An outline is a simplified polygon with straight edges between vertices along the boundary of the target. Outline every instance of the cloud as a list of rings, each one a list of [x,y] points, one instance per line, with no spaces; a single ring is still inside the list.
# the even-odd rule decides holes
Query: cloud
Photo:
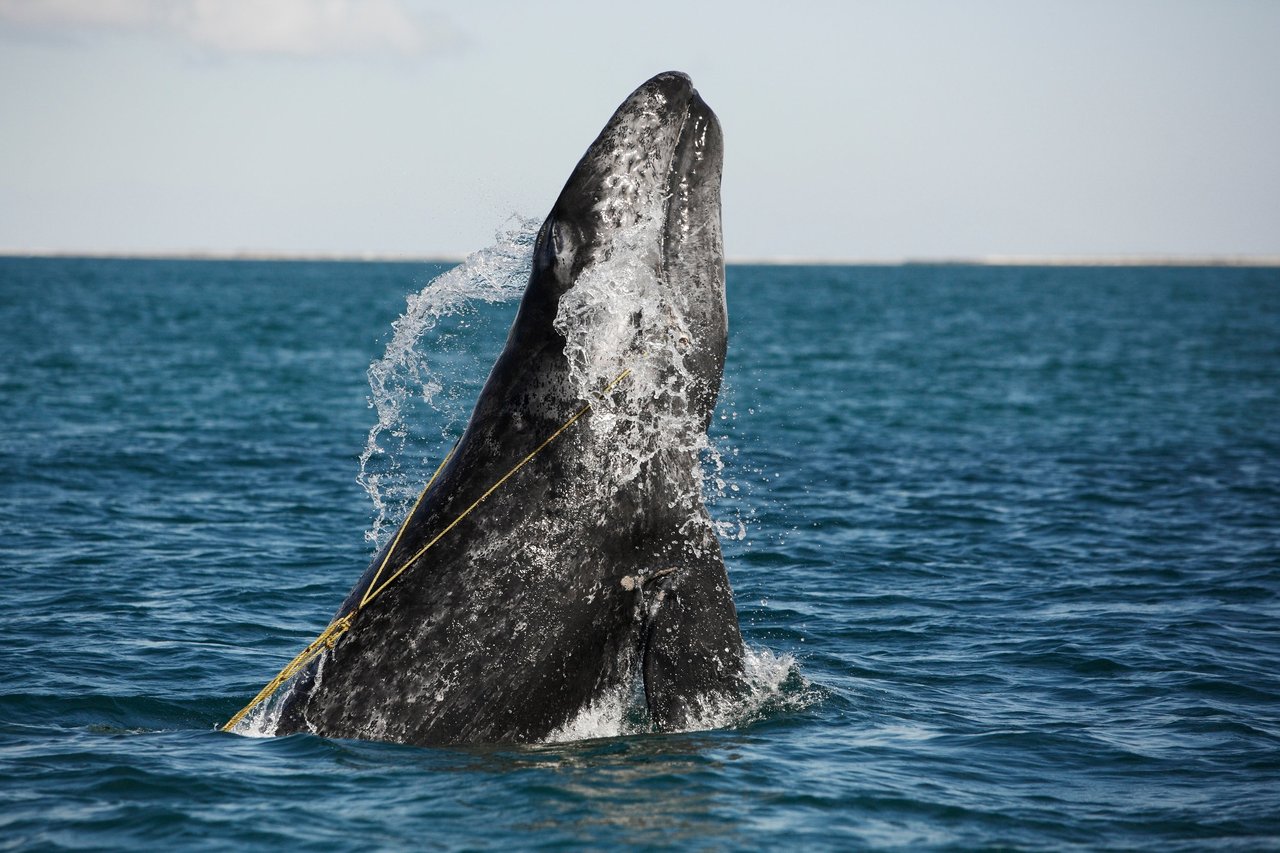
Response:
[[[425,54],[451,40],[449,28],[436,20],[433,28],[403,0],[0,0],[0,25],[57,35],[89,35],[101,33],[137,34],[175,38],[190,45],[218,53],[269,56],[318,57],[362,55],[388,55],[411,56]]]

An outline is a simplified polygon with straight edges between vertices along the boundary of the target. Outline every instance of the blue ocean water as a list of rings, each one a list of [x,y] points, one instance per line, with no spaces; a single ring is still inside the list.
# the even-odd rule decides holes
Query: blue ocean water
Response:
[[[368,561],[372,505],[354,477],[371,425],[366,374],[411,293],[442,269],[410,264],[0,259],[0,848],[240,849],[535,848],[1280,849],[1280,270],[1231,268],[730,267],[731,338],[726,390],[715,429],[727,483],[712,512],[743,535],[724,542],[748,644],[795,661],[776,699],[734,729],[518,747],[435,749],[304,737],[248,738],[214,731],[322,627]],[[488,304],[451,329],[461,397],[474,392],[515,308]]]

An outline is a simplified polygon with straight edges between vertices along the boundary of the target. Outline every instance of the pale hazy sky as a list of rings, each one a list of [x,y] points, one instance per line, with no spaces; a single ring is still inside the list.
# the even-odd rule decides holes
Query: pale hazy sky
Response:
[[[713,2],[646,0],[626,3],[493,0],[451,4],[398,0],[0,0],[0,250],[361,252],[459,255],[486,245],[509,215],[544,216],[576,161],[618,103],[647,76],[671,68],[687,71],[726,129],[724,216],[727,253],[734,257],[925,258],[1006,254],[1280,254],[1280,3],[1273,0],[1043,0],[920,2]]]

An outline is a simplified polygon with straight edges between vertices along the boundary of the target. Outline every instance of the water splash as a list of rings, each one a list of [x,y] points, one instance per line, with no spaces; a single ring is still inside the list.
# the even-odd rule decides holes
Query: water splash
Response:
[[[794,712],[810,706],[820,699],[820,692],[812,688],[801,675],[792,655],[778,655],[767,649],[746,646],[744,657],[745,691],[739,697],[718,701],[709,701],[702,705],[687,726],[679,731],[689,732],[742,727],[777,714]],[[559,743],[657,732],[645,710],[642,685],[637,681],[598,696],[571,720],[546,738],[544,743]]]
[[[683,449],[691,459],[692,489],[676,498],[692,510],[700,504],[704,467],[696,461],[703,456],[713,471],[721,467],[720,455],[708,439],[689,399],[695,380],[685,363],[684,352],[692,335],[682,315],[672,304],[668,287],[659,274],[661,235],[660,206],[653,210],[614,232],[611,244],[578,277],[573,287],[561,297],[553,325],[565,337],[570,379],[581,399],[591,399],[625,370],[629,372],[624,393],[595,402],[589,426],[600,444],[610,447],[606,489],[632,481],[656,453],[676,454]]]
[[[274,737],[287,699],[294,687],[299,676],[295,676],[255,707],[230,730],[236,734],[253,738],[263,738]],[[321,660],[316,671],[317,683],[323,668],[323,660]]]
[[[374,361],[367,370],[370,384],[369,405],[377,411],[378,421],[370,430],[359,460],[360,469],[357,479],[372,500],[375,517],[364,537],[380,547],[393,531],[392,522],[404,516],[421,488],[421,473],[469,413],[468,402],[446,388],[434,360],[442,358],[440,347],[422,347],[422,341],[446,316],[473,313],[476,302],[493,303],[517,300],[523,291],[529,275],[532,252],[540,221],[513,216],[496,235],[494,245],[471,254],[459,265],[432,279],[420,292],[409,295],[405,312],[392,324],[392,337],[382,358]],[[430,420],[441,423],[437,438],[425,424]]]

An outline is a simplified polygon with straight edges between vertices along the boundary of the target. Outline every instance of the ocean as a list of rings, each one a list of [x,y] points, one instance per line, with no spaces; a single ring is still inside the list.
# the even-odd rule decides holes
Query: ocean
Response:
[[[381,362],[407,298],[447,268],[420,263],[5,259],[0,275],[0,849],[959,849],[1280,850],[1280,269],[1227,267],[730,266],[726,277],[732,335],[707,484],[748,646],[777,675],[768,694],[727,727],[676,734],[585,729],[565,743],[449,748],[219,733],[220,726],[322,629],[403,507],[405,484],[421,484],[460,426],[514,315],[515,301],[494,296],[457,303],[423,339],[438,387],[381,453],[366,453],[381,421],[367,374]]]

